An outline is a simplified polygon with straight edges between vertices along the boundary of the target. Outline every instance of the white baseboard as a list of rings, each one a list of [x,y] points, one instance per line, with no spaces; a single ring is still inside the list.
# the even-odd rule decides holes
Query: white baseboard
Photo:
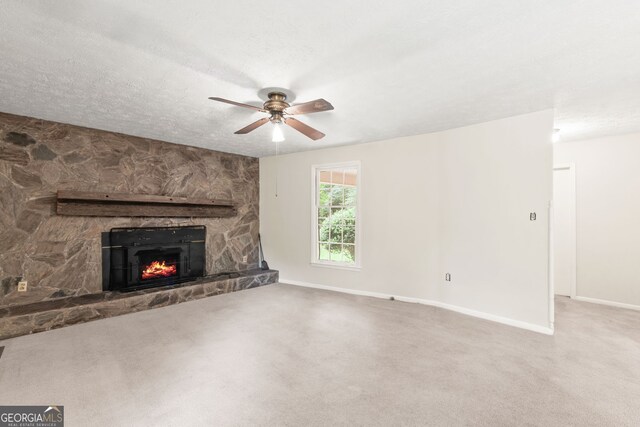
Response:
[[[553,326],[546,327],[491,314],[470,309],[437,301],[380,293],[376,292],[364,291],[350,289],[316,284],[294,280],[281,278],[279,281],[282,283],[311,288],[326,290],[356,295],[387,299],[393,298],[398,301],[434,306],[467,315],[511,326],[536,332],[548,335],[553,335],[554,331]]]
[[[577,296],[572,299],[579,301],[592,303],[622,308],[640,311],[640,305],[636,305],[618,302],[612,301],[593,298],[587,297]]]

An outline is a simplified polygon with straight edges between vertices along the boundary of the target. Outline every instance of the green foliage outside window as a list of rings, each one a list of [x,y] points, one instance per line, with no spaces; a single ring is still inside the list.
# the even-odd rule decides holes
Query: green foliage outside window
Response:
[[[355,224],[357,191],[355,187],[343,185],[336,185],[321,183],[319,195],[318,222],[319,256],[320,260],[327,260],[350,263],[355,262]]]

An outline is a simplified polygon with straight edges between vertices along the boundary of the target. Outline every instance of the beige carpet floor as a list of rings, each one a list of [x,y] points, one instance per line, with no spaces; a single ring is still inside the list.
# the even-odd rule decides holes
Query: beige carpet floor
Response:
[[[64,404],[66,426],[101,426],[354,425],[371,426],[384,425],[585,426],[589,425],[640,426],[640,312],[583,303],[560,297],[556,303],[556,336],[547,336],[427,306],[382,300],[279,284],[88,323],[39,334],[0,341],[5,350],[0,359],[0,404]]]

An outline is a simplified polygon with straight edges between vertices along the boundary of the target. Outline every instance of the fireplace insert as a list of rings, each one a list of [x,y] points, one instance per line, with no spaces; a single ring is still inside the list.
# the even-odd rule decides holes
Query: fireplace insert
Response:
[[[103,289],[126,291],[180,283],[205,276],[205,246],[206,228],[202,226],[189,226],[187,227],[150,228],[116,228],[107,233],[103,233]]]

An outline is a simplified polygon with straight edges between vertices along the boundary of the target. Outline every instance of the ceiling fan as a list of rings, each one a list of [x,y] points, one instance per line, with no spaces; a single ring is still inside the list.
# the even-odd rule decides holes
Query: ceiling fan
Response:
[[[286,102],[287,97],[285,93],[274,91],[268,93],[268,100],[264,103],[262,108],[217,97],[210,97],[209,99],[220,102],[251,109],[270,114],[269,117],[262,118],[235,132],[235,134],[246,134],[271,121],[274,125],[272,142],[282,142],[284,139],[280,125],[283,123],[295,129],[311,139],[316,140],[323,138],[325,134],[290,116],[295,115],[312,113],[333,110],[334,108],[327,100],[320,99],[292,106]]]

